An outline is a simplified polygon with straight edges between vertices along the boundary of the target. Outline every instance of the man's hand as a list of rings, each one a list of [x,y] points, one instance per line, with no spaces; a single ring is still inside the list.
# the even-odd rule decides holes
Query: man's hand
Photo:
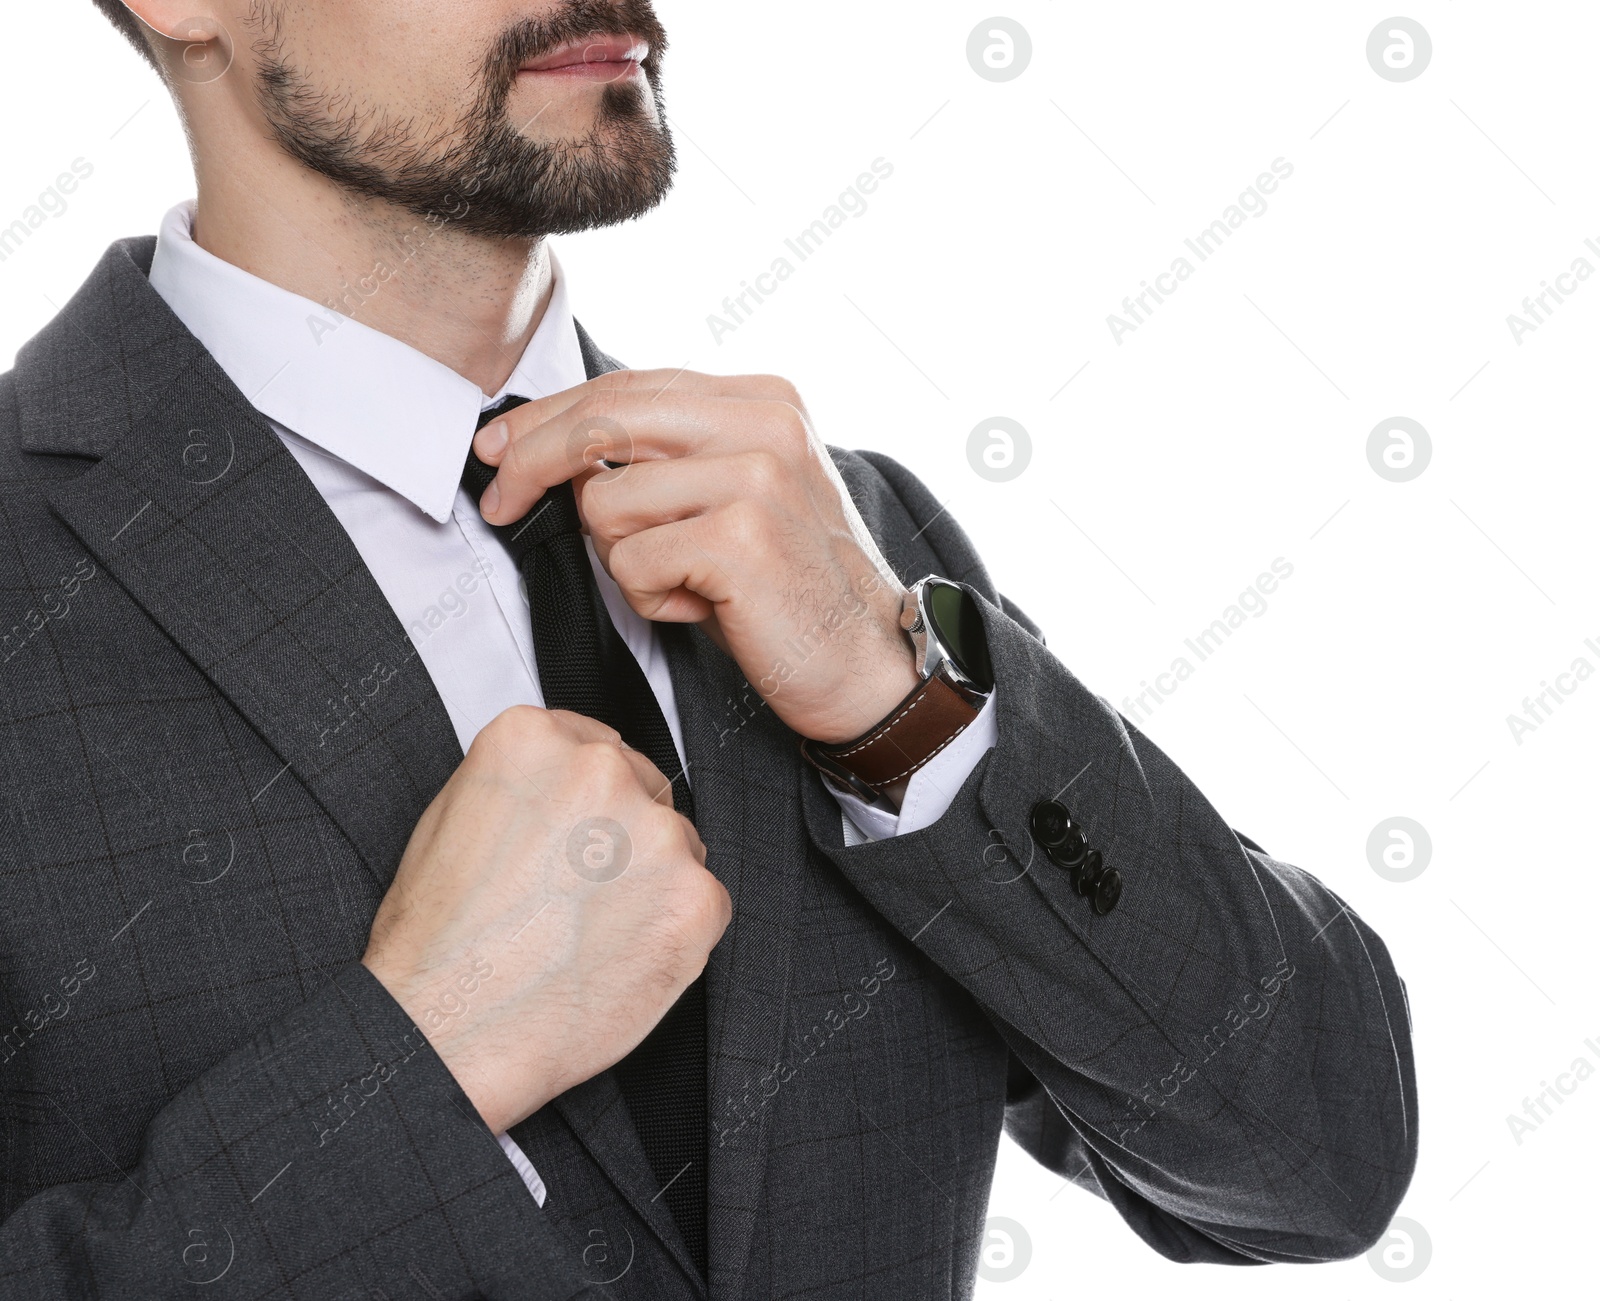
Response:
[[[562,1092],[609,1067],[636,1047],[699,973],[732,916],[728,892],[704,867],[705,849],[693,826],[673,810],[670,784],[649,759],[622,746],[616,731],[582,715],[518,706],[501,713],[478,734],[462,763],[421,817],[374,921],[364,963],[415,1020],[493,1132],[500,1134]]]
[[[484,518],[495,525],[517,521],[552,485],[574,478],[581,515],[601,561],[635,610],[652,621],[700,623],[792,730],[826,744],[850,740],[879,723],[919,682],[898,618],[905,590],[878,551],[792,385],[775,376],[713,377],[686,371],[617,371],[507,413],[478,433],[473,450],[499,471],[480,501]]]

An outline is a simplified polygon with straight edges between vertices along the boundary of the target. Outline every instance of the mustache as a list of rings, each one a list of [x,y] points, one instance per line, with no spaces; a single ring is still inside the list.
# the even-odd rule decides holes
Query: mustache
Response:
[[[511,89],[520,66],[566,45],[593,35],[635,36],[649,44],[650,52],[640,64],[652,83],[668,43],[666,33],[649,0],[569,0],[553,13],[521,19],[501,34],[486,60],[484,82],[493,95]]]

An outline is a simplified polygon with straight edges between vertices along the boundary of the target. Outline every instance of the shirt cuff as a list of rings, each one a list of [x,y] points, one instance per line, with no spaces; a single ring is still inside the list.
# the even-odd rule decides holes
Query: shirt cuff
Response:
[[[841,807],[846,846],[890,838],[929,827],[946,813],[956,794],[986,752],[997,743],[996,691],[992,691],[976,717],[941,751],[913,774],[898,812],[886,802],[869,803],[854,794],[824,782]]]
[[[539,1206],[543,1207],[546,1197],[546,1188],[541,1178],[521,1148],[506,1134],[497,1135],[497,1141]]]

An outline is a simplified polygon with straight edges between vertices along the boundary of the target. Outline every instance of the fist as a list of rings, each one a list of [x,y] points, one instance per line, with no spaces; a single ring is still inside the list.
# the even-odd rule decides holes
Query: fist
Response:
[[[495,718],[476,737],[462,763],[422,815],[375,919],[363,961],[421,1028],[492,1130],[500,1134],[564,1091],[611,1066],[636,1047],[698,974],[732,917],[728,892],[704,866],[706,851],[692,824],[673,810],[670,783],[648,759],[624,746],[615,731],[582,715],[518,705]]]

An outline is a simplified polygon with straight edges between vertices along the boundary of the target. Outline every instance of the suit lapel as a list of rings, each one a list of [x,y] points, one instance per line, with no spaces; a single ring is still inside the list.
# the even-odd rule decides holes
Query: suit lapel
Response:
[[[380,885],[388,885],[415,821],[462,757],[448,714],[397,618],[338,521],[282,442],[150,286],[146,274],[153,240],[115,244],[71,305],[19,357],[17,389],[25,447],[99,457],[91,470],[46,489],[54,510],[98,561],[249,721],[284,766],[263,776],[257,799],[268,805],[291,771],[345,834]]]
[[[686,743],[699,832],[707,848],[707,866],[728,889],[735,920],[710,955],[707,967],[708,1063],[708,1249],[712,1295],[740,1297],[758,1211],[775,1108],[771,1104],[786,1026],[798,885],[806,860],[807,837],[799,815],[800,764],[797,739],[759,699],[739,670],[700,630],[664,629]]]

